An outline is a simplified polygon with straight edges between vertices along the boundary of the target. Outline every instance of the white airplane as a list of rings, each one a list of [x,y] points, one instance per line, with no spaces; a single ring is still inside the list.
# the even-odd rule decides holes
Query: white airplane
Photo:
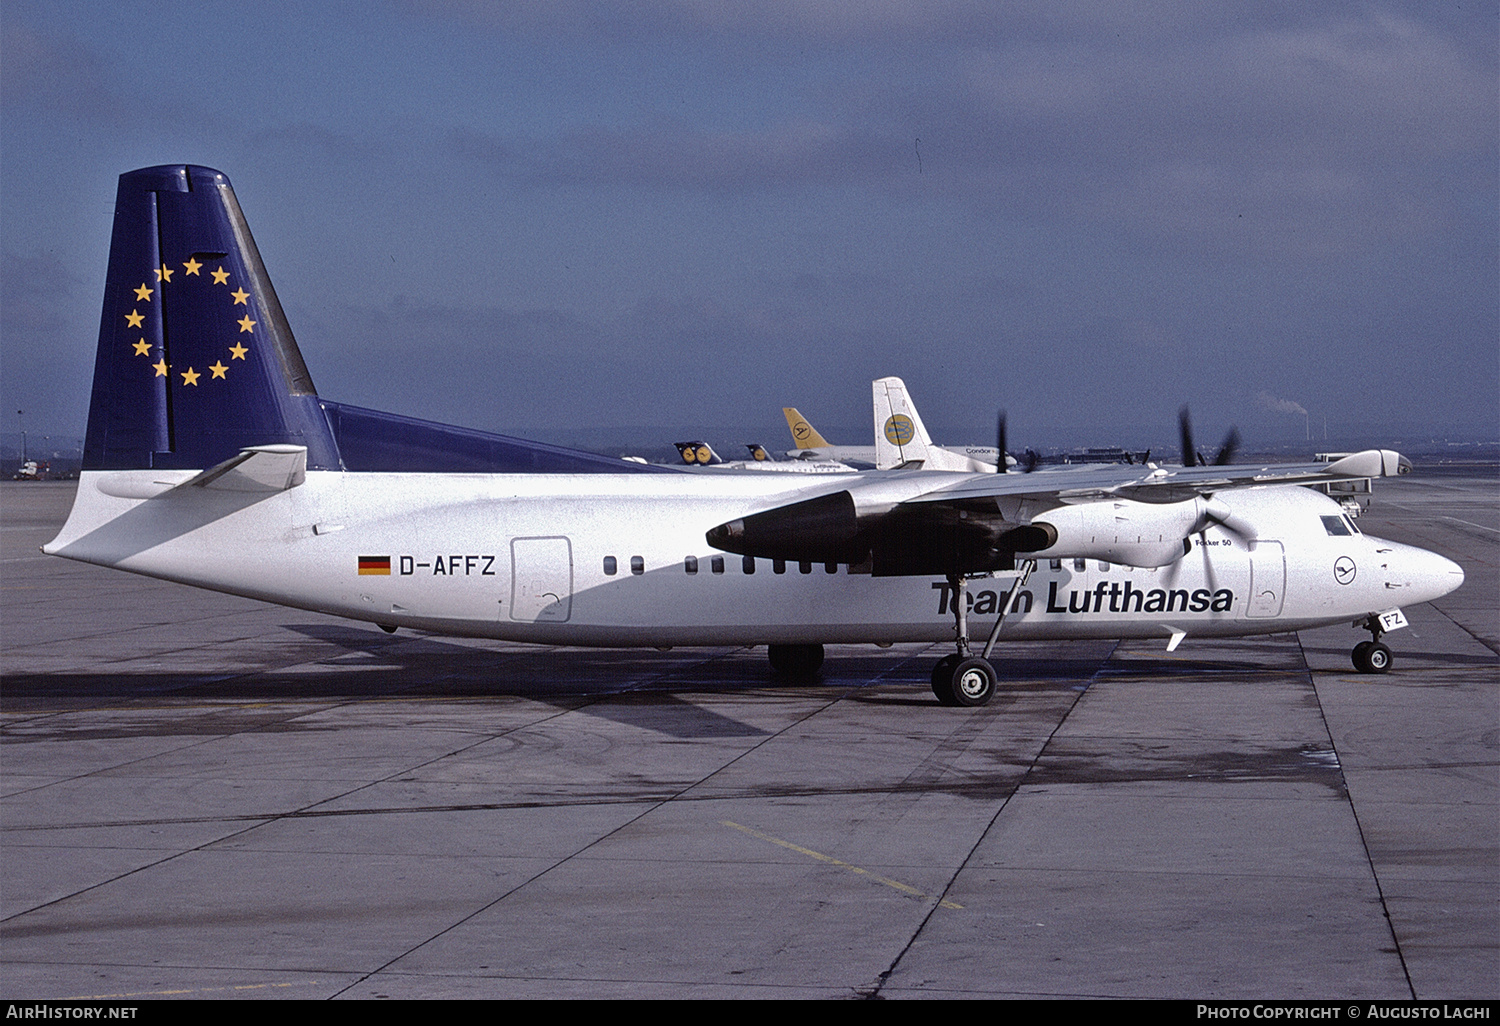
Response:
[[[797,676],[817,670],[825,643],[955,642],[955,651],[933,669],[933,690],[942,704],[981,705],[996,691],[996,673],[986,658],[998,637],[1031,638],[1159,637],[1174,649],[1183,638],[1269,634],[1352,621],[1372,634],[1352,654],[1359,670],[1381,673],[1392,661],[1381,635],[1405,623],[1400,607],[1437,598],[1461,585],[1464,571],[1440,555],[1360,534],[1333,499],[1301,484],[1362,481],[1410,469],[1395,452],[1371,450],[1324,463],[1293,466],[1095,467],[1054,475],[901,470],[812,479],[753,473],[700,474],[646,465],[337,404],[317,395],[227,178],[209,168],[175,165],[131,171],[120,179],[82,475],[69,519],[45,553],[383,626],[545,644],[613,646],[768,645],[773,668]],[[970,651],[970,623],[989,633],[983,656]]]

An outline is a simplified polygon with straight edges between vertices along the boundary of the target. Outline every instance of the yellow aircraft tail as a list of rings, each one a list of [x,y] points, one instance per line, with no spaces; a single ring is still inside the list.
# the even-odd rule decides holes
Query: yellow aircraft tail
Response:
[[[785,407],[783,411],[796,446],[799,449],[825,448],[830,445],[817,430],[810,425],[796,408]]]

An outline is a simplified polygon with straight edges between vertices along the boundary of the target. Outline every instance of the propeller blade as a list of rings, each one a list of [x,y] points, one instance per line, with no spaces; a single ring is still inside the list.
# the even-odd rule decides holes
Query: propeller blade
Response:
[[[1236,428],[1231,428],[1224,440],[1218,453],[1212,463],[1217,466],[1233,465],[1235,456],[1240,444],[1240,435]]]
[[[1007,473],[1006,461],[1007,457],[1006,438],[1006,415],[1003,409],[999,411],[997,423],[997,473]]]
[[[1191,467],[1197,465],[1198,461],[1195,457],[1195,453],[1189,409],[1188,405],[1183,405],[1179,412],[1179,426],[1183,467]]]

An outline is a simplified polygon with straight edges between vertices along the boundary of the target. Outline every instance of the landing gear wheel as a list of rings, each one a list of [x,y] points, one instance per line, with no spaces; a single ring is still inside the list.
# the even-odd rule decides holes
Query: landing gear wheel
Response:
[[[781,645],[773,644],[768,646],[768,655],[771,666],[776,675],[800,682],[807,682],[812,680],[824,662],[824,650],[821,644]]]
[[[1352,653],[1352,660],[1355,667],[1360,673],[1383,674],[1390,670],[1393,660],[1392,652],[1384,645],[1377,642],[1365,642],[1356,646]]]
[[[957,662],[952,671],[951,688],[955,704],[969,707],[986,705],[996,692],[997,676],[991,664],[983,658],[971,657]]]
[[[954,692],[954,669],[960,661],[960,657],[954,654],[945,657],[936,664],[932,672],[931,681],[932,689],[941,706],[955,706],[959,704]]]

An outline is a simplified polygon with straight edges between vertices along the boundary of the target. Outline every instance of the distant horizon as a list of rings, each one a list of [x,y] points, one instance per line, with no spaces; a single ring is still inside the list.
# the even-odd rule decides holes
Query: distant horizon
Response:
[[[725,461],[747,458],[746,444],[754,442],[765,446],[778,461],[793,447],[790,438],[775,439],[768,432],[730,428],[696,430],[666,426],[638,425],[523,434],[502,432],[521,438],[609,455],[634,455],[669,464],[677,462],[674,441],[707,441]],[[1440,436],[1425,432],[1403,435],[1354,434],[1343,438],[1242,441],[1239,457],[1268,456],[1290,462],[1322,452],[1355,451],[1372,448],[1391,448],[1410,456],[1493,462],[1500,459],[1500,437]],[[1118,447],[1137,454],[1150,449],[1152,461],[1169,466],[1180,462],[1179,441],[1175,438],[1149,440],[1096,439],[1077,443],[1061,442],[1009,444],[1012,456],[1029,448],[1044,456],[1080,452],[1091,447]],[[29,459],[79,460],[83,451],[84,435],[47,435],[53,442],[41,447],[41,439],[28,432],[27,453]],[[20,462],[20,433],[0,431],[0,467]],[[857,440],[854,433],[832,429],[832,445],[873,445],[872,439]],[[1217,451],[1222,438],[1194,438],[1199,451],[1208,457]],[[934,439],[938,445],[994,445],[993,440]]]

